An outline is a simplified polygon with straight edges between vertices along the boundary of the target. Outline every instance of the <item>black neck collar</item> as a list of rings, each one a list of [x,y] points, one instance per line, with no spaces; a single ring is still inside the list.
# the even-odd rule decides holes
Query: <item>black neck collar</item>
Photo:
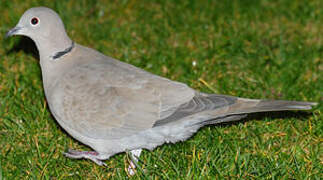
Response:
[[[64,55],[69,53],[70,52],[71,52],[75,45],[75,44],[72,40],[72,42],[71,46],[62,51],[56,52],[52,58],[54,60],[56,60]]]

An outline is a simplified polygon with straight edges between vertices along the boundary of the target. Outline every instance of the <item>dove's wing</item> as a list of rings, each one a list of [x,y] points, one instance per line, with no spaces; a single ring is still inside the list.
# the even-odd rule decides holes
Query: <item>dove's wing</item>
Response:
[[[110,139],[121,138],[153,127],[155,122],[168,116],[174,112],[180,105],[188,102],[194,97],[195,91],[181,83],[175,82],[169,80],[138,69],[132,66],[113,61],[111,62],[92,63],[79,66],[71,70],[63,76],[57,86],[58,91],[51,93],[56,97],[51,97],[55,103],[51,103],[56,107],[51,108],[56,119],[60,122],[62,126],[68,126],[69,129],[73,129],[87,137],[99,139]]]

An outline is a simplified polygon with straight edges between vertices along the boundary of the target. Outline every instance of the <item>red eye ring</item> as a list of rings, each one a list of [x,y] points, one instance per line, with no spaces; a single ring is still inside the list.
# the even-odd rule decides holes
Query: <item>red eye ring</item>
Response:
[[[33,25],[37,25],[39,21],[38,18],[34,17],[31,19],[31,24]]]

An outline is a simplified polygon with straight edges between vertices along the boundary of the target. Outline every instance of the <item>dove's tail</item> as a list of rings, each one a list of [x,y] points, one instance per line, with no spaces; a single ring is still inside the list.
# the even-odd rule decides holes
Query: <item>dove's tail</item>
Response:
[[[240,102],[242,106],[240,108],[236,109],[237,111],[243,113],[243,112],[248,113],[259,112],[272,111],[276,111],[295,110],[309,110],[313,108],[311,107],[317,105],[317,103],[311,102],[292,101],[278,100],[254,100],[239,98],[238,100],[242,101]],[[248,105],[250,101],[254,101],[255,102],[253,106]],[[242,105],[245,104],[245,106]]]
[[[207,124],[215,124],[225,122],[236,121],[241,119],[247,116],[247,114],[251,113],[264,112],[275,111],[298,110],[310,110],[314,106],[318,104],[314,102],[288,101],[282,100],[256,100],[252,99],[238,98],[230,96],[226,96],[216,95],[218,99],[219,98],[224,98],[228,102],[232,103],[222,108],[224,109],[220,111],[215,109],[214,113],[212,112],[209,114],[214,114],[215,118],[200,122],[200,124],[206,125]],[[215,95],[210,95],[208,99],[212,99],[216,100],[211,97]]]
[[[176,111],[171,115],[164,119],[157,121],[153,126],[158,126],[181,120],[181,119],[192,116],[197,117],[197,122],[193,122],[193,125],[199,124],[202,125],[211,124],[215,124],[225,122],[236,121],[245,117],[250,113],[273,111],[298,110],[308,110],[312,108],[312,107],[318,103],[308,102],[291,101],[277,100],[260,100],[241,98],[231,96],[214,94],[197,94],[192,100],[178,107]]]

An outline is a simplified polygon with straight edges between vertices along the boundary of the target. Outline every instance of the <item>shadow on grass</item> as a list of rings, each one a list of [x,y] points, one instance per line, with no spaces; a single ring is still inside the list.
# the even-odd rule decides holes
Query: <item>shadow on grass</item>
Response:
[[[6,55],[8,55],[12,53],[16,53],[17,52],[22,51],[26,54],[32,55],[35,59],[39,60],[39,54],[36,46],[34,42],[30,38],[23,36],[21,38],[20,36],[19,42],[15,44],[13,48],[6,52]]]

